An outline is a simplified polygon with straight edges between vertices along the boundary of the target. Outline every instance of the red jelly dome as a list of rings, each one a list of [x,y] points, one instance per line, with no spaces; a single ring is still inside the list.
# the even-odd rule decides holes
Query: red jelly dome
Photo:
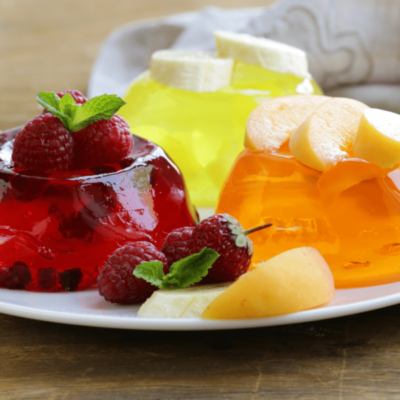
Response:
[[[69,291],[85,289],[94,285],[99,271],[113,251],[129,242],[141,240],[150,241],[159,249],[168,233],[177,228],[197,225],[196,211],[189,199],[183,178],[179,170],[159,146],[134,135],[134,146],[129,156],[121,163],[76,171],[45,173],[37,171],[16,169],[11,166],[13,144],[18,128],[0,134],[0,287],[36,291]]]

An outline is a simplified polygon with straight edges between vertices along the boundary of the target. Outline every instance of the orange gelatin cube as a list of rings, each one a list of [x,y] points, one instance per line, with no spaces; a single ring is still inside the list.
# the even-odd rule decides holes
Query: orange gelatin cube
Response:
[[[400,172],[397,166],[391,169],[384,169],[360,159],[345,159],[323,173],[307,167],[300,163],[292,156],[284,151],[269,154],[261,151],[246,149],[237,159],[221,192],[217,212],[230,214],[239,220],[246,229],[269,222],[273,223],[273,227],[256,233],[251,238],[254,244],[253,266],[290,249],[303,246],[314,247],[323,255],[330,267],[334,276],[336,288],[362,287],[400,281]]]

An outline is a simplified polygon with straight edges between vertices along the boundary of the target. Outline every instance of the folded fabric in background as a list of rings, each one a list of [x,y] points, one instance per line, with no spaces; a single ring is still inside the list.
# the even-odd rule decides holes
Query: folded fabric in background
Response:
[[[396,0],[387,0],[380,2],[373,0],[282,0],[267,8],[258,8],[227,10],[211,7],[197,13],[185,13],[157,20],[135,23],[116,30],[107,38],[93,68],[89,83],[88,92],[89,97],[107,93],[123,94],[132,80],[149,67],[151,55],[154,51],[167,48],[191,50],[215,50],[213,31],[220,29],[265,37],[298,47],[307,52],[311,73],[327,94],[355,98],[366,103],[370,106],[400,112],[400,2]]]

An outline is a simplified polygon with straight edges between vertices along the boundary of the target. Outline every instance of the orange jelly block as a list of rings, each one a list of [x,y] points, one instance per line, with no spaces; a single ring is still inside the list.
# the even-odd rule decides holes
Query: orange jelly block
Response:
[[[221,192],[217,212],[230,214],[239,220],[246,229],[266,223],[273,222],[273,227],[253,234],[254,253],[252,266],[293,248],[305,246],[317,248],[329,264],[334,276],[336,288],[346,288],[368,286],[400,281],[400,171],[397,166],[391,169],[383,169],[360,159],[346,159],[323,173],[307,167],[297,161],[283,150],[279,153],[270,154],[260,151],[246,149],[237,159]]]

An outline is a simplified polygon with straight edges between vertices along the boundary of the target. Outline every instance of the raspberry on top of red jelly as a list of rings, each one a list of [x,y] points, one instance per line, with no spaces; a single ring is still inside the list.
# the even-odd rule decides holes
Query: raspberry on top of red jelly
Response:
[[[13,152],[18,140],[17,136],[20,128],[0,133],[0,287],[38,291],[80,290],[95,285],[99,271],[114,251],[129,242],[148,241],[160,249],[168,233],[183,226],[195,226],[197,222],[196,212],[188,197],[184,181],[180,171],[160,147],[142,138],[130,135],[131,143],[122,155],[109,161],[105,160],[70,170],[63,168],[56,170],[36,165],[12,165],[12,159],[18,159],[18,153]],[[42,95],[41,104],[59,118],[68,131],[73,135],[86,128],[84,120],[91,123],[87,126],[103,121],[94,112],[87,114],[81,110],[94,99],[88,101],[81,106],[76,104],[68,93],[61,100],[55,93]],[[117,101],[115,96],[108,97],[100,96],[91,107],[95,108],[106,100],[110,109]],[[52,120],[51,114],[43,114],[44,120]],[[108,123],[114,116],[109,115]]]
[[[43,171],[68,171],[83,168],[87,168],[120,162],[128,156],[133,146],[133,138],[128,125],[123,118],[114,114],[126,103],[116,95],[104,95],[88,100],[76,91],[67,91],[56,94],[52,92],[38,92],[37,101],[45,108],[45,113],[28,122],[18,134],[15,143],[12,157],[15,168],[32,169]]]

